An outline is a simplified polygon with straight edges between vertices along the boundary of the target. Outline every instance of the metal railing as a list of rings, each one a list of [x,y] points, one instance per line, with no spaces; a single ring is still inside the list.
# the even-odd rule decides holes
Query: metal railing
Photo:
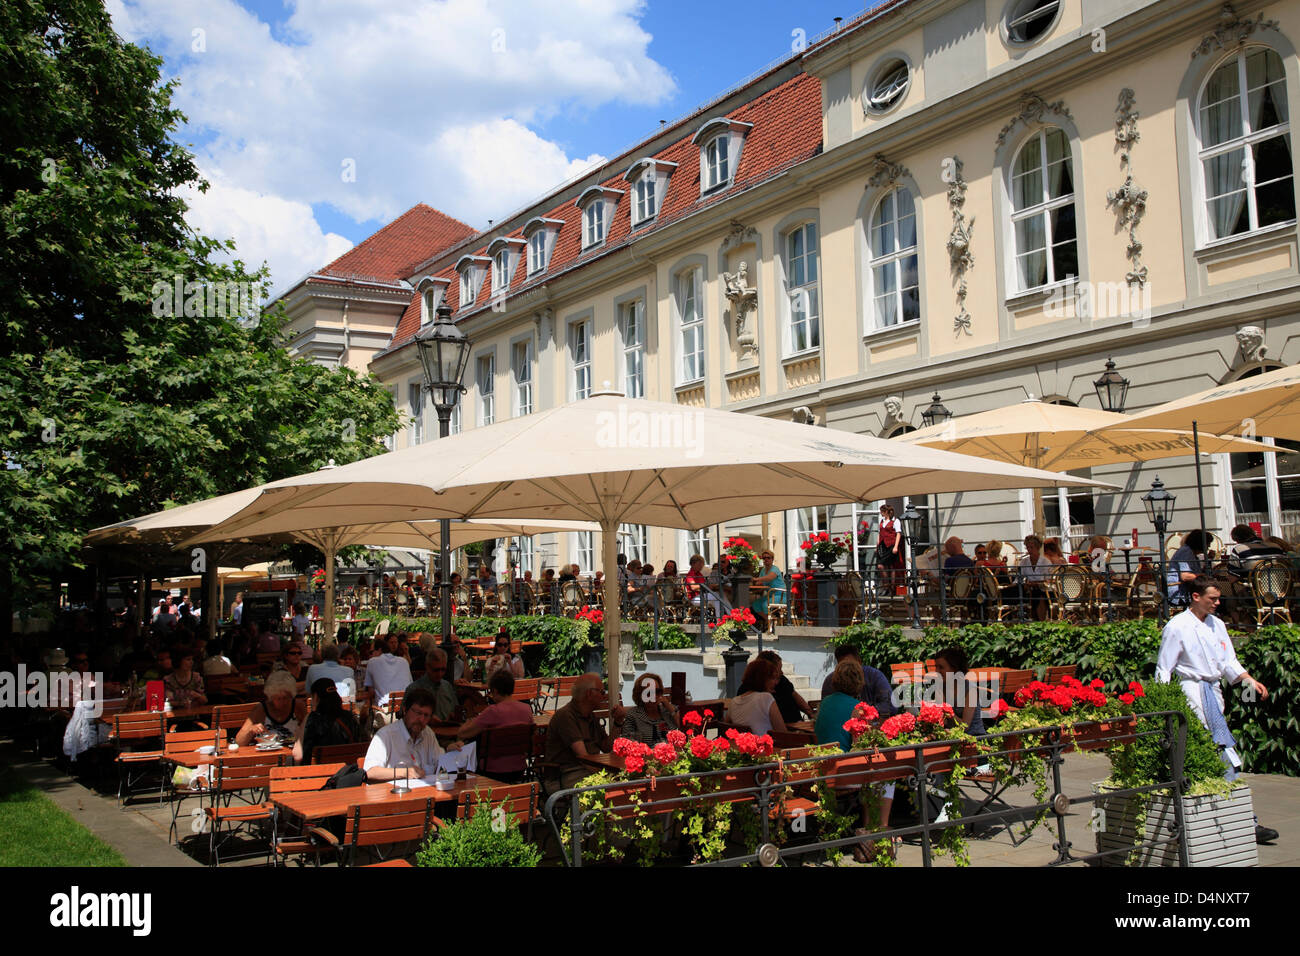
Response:
[[[1166,754],[1170,778],[1147,785],[1082,795],[1066,794],[1061,771],[1065,754],[1076,748],[1073,734],[1056,725],[985,734],[979,753],[961,753],[962,741],[933,741],[875,750],[784,759],[752,766],[652,778],[647,777],[562,789],[547,796],[542,812],[568,867],[585,865],[585,844],[603,824],[608,828],[643,814],[665,821],[673,812],[720,800],[755,809],[758,824],[752,841],[725,858],[697,864],[701,866],[778,865],[807,856],[895,838],[919,840],[923,867],[933,866],[940,833],[951,828],[1003,824],[1007,826],[1046,814],[1054,817],[1056,856],[1047,866],[1086,863],[1163,847],[1176,847],[1180,867],[1189,865],[1183,802],[1187,722],[1184,714],[1172,710],[1138,715],[1133,732],[1120,736],[1126,744],[1155,736]],[[777,812],[794,790],[816,785],[850,793],[899,778],[898,764],[872,769],[870,760],[911,752],[907,776],[900,784],[916,796],[918,823],[825,839],[785,840],[785,823]],[[1021,805],[990,811],[986,799],[977,814],[940,820],[932,811],[931,795],[939,792],[955,762],[968,765],[993,759],[1022,760],[1025,755],[1043,755],[1050,778],[1048,800]],[[1164,834],[1147,835],[1118,849],[1076,854],[1066,834],[1066,820],[1073,807],[1160,792],[1169,794],[1174,808],[1174,825]],[[609,804],[610,792],[621,798],[630,792],[640,794],[636,800]],[[866,764],[844,768],[842,763],[866,757]],[[1096,721],[1073,724],[1073,731],[1095,725]],[[752,784],[735,785],[737,780],[752,777]],[[584,807],[583,795],[598,796]],[[939,747],[944,753],[925,755]],[[682,794],[683,784],[694,792]],[[580,812],[570,812],[576,801]],[[711,782],[721,789],[708,790]]]

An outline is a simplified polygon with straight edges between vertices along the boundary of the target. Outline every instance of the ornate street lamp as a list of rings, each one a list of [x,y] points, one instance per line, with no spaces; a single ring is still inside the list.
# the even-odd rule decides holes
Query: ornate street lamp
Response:
[[[436,308],[436,322],[417,333],[415,341],[424,373],[425,383],[439,418],[440,438],[449,436],[451,415],[465,389],[461,383],[470,356],[471,342],[451,321],[452,310],[445,303]],[[440,518],[440,566],[442,573],[440,592],[441,629],[444,648],[449,650],[451,645],[451,584],[449,546],[450,520]]]
[[[518,613],[518,594],[516,588],[516,576],[520,552],[517,538],[511,537],[511,543],[507,549],[510,578],[510,595],[511,605],[515,612]]]
[[[939,394],[936,390],[933,396],[932,402],[922,414],[922,419],[925,426],[943,425],[953,418],[953,413],[941,403]]]
[[[921,514],[910,501],[900,517],[905,529],[909,553],[907,558],[908,568],[908,579],[915,627],[920,627],[918,585],[916,572],[914,548],[920,528]]]
[[[1153,481],[1150,492],[1141,497],[1148,516],[1156,528],[1158,539],[1158,549],[1159,573],[1158,592],[1160,596],[1160,619],[1162,624],[1167,619],[1168,585],[1165,562],[1165,536],[1174,512],[1175,497],[1166,491],[1158,476]]]
[[[1104,371],[1100,378],[1093,383],[1102,409],[1108,412],[1123,413],[1125,408],[1127,392],[1130,384],[1129,380],[1118,373],[1114,361],[1108,358]]]

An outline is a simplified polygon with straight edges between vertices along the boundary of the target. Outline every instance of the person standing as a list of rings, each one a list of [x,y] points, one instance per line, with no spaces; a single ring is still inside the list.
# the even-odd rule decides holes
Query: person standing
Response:
[[[1164,628],[1156,668],[1156,679],[1165,683],[1175,678],[1179,681],[1193,712],[1209,730],[1227,767],[1224,775],[1230,780],[1235,779],[1242,762],[1236,750],[1236,742],[1227,726],[1223,710],[1222,680],[1247,686],[1263,701],[1269,696],[1267,688],[1251,676],[1240,663],[1225,626],[1214,614],[1221,597],[1219,588],[1206,576],[1197,576],[1188,584],[1189,608],[1171,619]],[[1265,843],[1278,839],[1277,831],[1259,825],[1256,820],[1256,842]]]
[[[882,584],[892,593],[897,586],[902,583],[903,557],[903,535],[900,521],[895,517],[894,508],[888,504],[883,504],[880,509],[880,518],[876,556],[877,566],[880,571]]]

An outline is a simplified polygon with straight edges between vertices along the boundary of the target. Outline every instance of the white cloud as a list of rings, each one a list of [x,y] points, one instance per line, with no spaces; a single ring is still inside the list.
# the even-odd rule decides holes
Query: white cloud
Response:
[[[661,102],[674,92],[674,80],[646,51],[651,38],[639,25],[641,0],[402,0],[289,0],[288,41],[273,36],[269,26],[231,0],[108,0],[115,28],[127,39],[147,44],[167,59],[165,69],[182,79],[173,101],[188,115],[201,165],[225,189],[197,200],[196,210],[237,227],[233,235],[247,259],[269,258],[279,285],[309,251],[331,240],[318,226],[290,240],[293,255],[273,248],[256,254],[244,245],[277,241],[284,225],[310,204],[328,203],[357,221],[388,221],[419,200],[481,227],[532,199],[600,157],[577,158],[529,128],[565,110],[589,110],[616,103],[643,105]],[[219,216],[214,206],[235,187],[249,191],[238,210]],[[342,175],[347,159],[355,163],[355,182]]]

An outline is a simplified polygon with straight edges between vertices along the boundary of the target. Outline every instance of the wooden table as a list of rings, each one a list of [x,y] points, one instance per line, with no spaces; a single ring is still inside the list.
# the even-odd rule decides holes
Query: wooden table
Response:
[[[352,806],[390,803],[408,799],[433,797],[436,802],[456,804],[467,793],[507,785],[488,777],[470,773],[466,781],[457,781],[451,790],[445,791],[432,787],[416,787],[404,794],[392,794],[392,782],[368,784],[357,787],[289,793],[273,797],[272,802],[278,810],[308,823],[336,816],[346,815]]]
[[[252,744],[232,752],[227,747],[223,747],[220,755],[202,754],[196,750],[180,751],[166,754],[163,759],[173,763],[193,769],[200,766],[214,763],[221,757],[265,756],[272,757],[281,757],[292,754],[292,747],[279,747],[273,750],[260,750]]]
[[[814,721],[810,720],[804,720],[787,724],[787,731],[791,732],[815,734],[815,728]]]
[[[625,758],[621,755],[610,753],[603,753],[579,757],[580,762],[597,770],[626,771]]]

